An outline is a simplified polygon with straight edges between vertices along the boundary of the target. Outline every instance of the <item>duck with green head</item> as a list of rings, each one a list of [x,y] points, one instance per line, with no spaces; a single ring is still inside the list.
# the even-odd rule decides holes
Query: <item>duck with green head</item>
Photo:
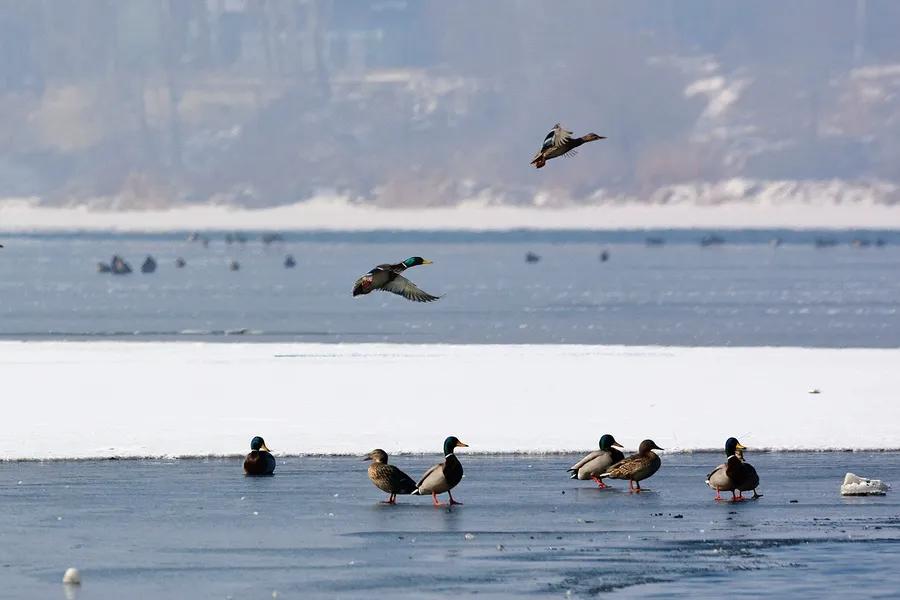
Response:
[[[246,457],[243,466],[245,474],[253,476],[273,474],[277,462],[261,436],[256,436],[250,442],[251,451]]]
[[[451,436],[445,439],[443,447],[444,461],[430,468],[422,477],[416,486],[416,490],[411,493],[415,495],[422,495],[431,494],[434,506],[442,506],[437,497],[437,494],[448,493],[450,506],[464,504],[453,499],[451,491],[463,478],[463,467],[454,453],[455,448],[469,446],[462,442],[455,436]]]
[[[395,504],[397,494],[407,495],[414,493],[417,484],[406,474],[395,466],[388,464],[388,455],[383,449],[375,449],[368,453],[362,460],[372,461],[368,468],[368,475],[370,479],[379,489],[390,494],[389,499],[384,503]]]
[[[759,485],[759,477],[754,467],[744,461],[743,452],[746,448],[735,437],[729,437],[725,443],[726,463],[717,466],[706,478],[707,485],[716,491],[715,501],[722,500],[720,491],[732,491],[732,502],[738,502],[744,500],[741,491],[753,491],[753,500],[763,496],[755,490]]]
[[[616,479],[627,479],[629,483],[629,490],[639,493],[641,490],[640,481],[648,478],[657,472],[661,465],[661,458],[652,450],[663,450],[650,439],[646,439],[640,444],[638,453],[629,456],[613,466],[599,476],[601,479],[605,477]]]
[[[397,264],[380,264],[361,277],[355,282],[352,294],[353,296],[364,295],[376,290],[389,292],[400,295],[409,300],[417,302],[431,302],[439,299],[438,295],[434,296],[423,291],[410,281],[401,275],[403,271],[414,266],[432,264],[432,261],[419,257],[411,257]]]
[[[624,459],[624,454],[618,449],[623,448],[611,434],[603,434],[599,441],[599,449],[590,453],[568,469],[571,479],[586,480],[591,479],[597,483],[600,488],[608,487],[599,476],[615,464]]]

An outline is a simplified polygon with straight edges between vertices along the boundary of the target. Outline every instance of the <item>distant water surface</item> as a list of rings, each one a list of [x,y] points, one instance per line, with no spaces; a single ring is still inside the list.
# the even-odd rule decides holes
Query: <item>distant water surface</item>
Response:
[[[896,232],[825,232],[753,231],[720,233],[726,243],[702,248],[698,242],[707,232],[681,230],[648,232],[320,232],[285,234],[285,240],[265,246],[254,233],[248,243],[225,244],[223,232],[214,233],[209,246],[187,241],[184,234],[66,234],[5,236],[0,254],[0,339],[152,339],[444,343],[569,343],[647,345],[789,345],[831,347],[900,347],[900,235]],[[426,306],[380,292],[352,299],[350,293],[354,280],[378,263],[399,261],[417,254],[435,261],[434,265],[414,268],[406,274],[425,291],[444,297]],[[135,272],[124,277],[96,273],[96,262],[109,260],[114,253],[127,258]],[[155,274],[140,274],[140,265],[149,253],[159,261]],[[293,270],[281,266],[289,252],[298,262]],[[814,239],[838,242],[835,247],[815,248]],[[663,246],[645,246],[645,238],[662,238]],[[529,251],[541,257],[531,265],[523,259]],[[173,266],[177,256],[188,262],[182,270]],[[231,259],[241,263],[238,272],[227,269]],[[872,245],[854,248],[853,238]],[[784,243],[777,247],[767,243],[776,237]]]

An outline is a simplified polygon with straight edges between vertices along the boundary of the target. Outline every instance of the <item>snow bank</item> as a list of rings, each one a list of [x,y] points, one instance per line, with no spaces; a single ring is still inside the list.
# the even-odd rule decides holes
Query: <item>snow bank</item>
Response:
[[[665,448],[675,450],[719,448],[731,434],[754,449],[896,448],[900,445],[899,350],[764,348],[687,348],[572,346],[515,346],[132,343],[102,342],[0,342],[0,367],[4,375],[4,435],[0,437],[0,457],[9,459],[78,457],[219,455],[244,453],[251,437],[260,433],[277,453],[362,453],[379,446],[390,452],[438,452],[445,435],[456,434],[476,452],[581,450],[594,447],[601,433],[611,432],[631,449],[648,436]],[[816,395],[807,393],[812,386],[822,391]]]
[[[720,182],[682,184],[663,187],[651,194],[647,203],[627,196],[612,196],[601,190],[591,196],[592,205],[559,205],[537,206],[503,206],[484,199],[463,202],[456,206],[435,208],[380,208],[352,203],[341,197],[319,198],[284,206],[253,210],[217,205],[195,205],[163,210],[102,210],[85,207],[47,208],[34,199],[0,200],[0,232],[72,230],[116,231],[229,230],[500,230],[521,228],[547,230],[583,229],[606,230],[634,228],[879,228],[900,228],[900,205],[889,204],[900,191],[889,183],[855,184],[840,181],[808,182],[731,179]],[[548,194],[540,191],[535,197],[536,202],[548,199]]]

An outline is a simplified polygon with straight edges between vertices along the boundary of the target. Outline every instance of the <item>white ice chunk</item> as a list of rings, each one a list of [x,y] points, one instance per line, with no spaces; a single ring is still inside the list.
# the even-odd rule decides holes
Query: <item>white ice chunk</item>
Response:
[[[871,479],[860,477],[852,473],[847,473],[841,486],[841,494],[847,496],[870,495],[885,495],[891,486],[877,479]]]
[[[81,580],[79,570],[73,567],[69,567],[65,572],[62,580],[64,584],[77,585],[81,585]]]

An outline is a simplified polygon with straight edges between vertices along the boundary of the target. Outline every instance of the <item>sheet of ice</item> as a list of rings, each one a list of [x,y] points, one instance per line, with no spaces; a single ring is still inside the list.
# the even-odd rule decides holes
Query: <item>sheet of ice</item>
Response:
[[[0,232],[30,231],[87,230],[95,231],[248,230],[477,230],[531,229],[548,230],[586,229],[607,230],[634,228],[842,228],[900,228],[900,208],[889,200],[898,193],[895,185],[884,183],[866,185],[835,181],[809,182],[733,179],[720,182],[681,184],[659,188],[650,198],[610,197],[599,191],[592,206],[559,204],[552,193],[540,192],[535,197],[536,206],[523,207],[496,205],[489,198],[465,201],[456,206],[431,208],[378,208],[352,203],[341,197],[320,197],[290,205],[252,210],[220,205],[198,205],[141,211],[90,209],[86,206],[63,208],[44,208],[34,199],[0,200]]]
[[[260,434],[277,453],[362,453],[376,447],[395,452],[438,452],[445,435],[456,434],[476,452],[591,450],[602,433],[611,432],[631,449],[647,436],[668,450],[717,449],[732,435],[754,449],[897,448],[900,444],[900,408],[895,391],[900,388],[900,349],[698,348],[570,346],[247,344],[243,343],[1,342],[0,363],[4,386],[4,433],[0,438],[0,458],[221,455],[244,453],[251,437]],[[808,395],[810,387],[820,388],[822,394]]]

